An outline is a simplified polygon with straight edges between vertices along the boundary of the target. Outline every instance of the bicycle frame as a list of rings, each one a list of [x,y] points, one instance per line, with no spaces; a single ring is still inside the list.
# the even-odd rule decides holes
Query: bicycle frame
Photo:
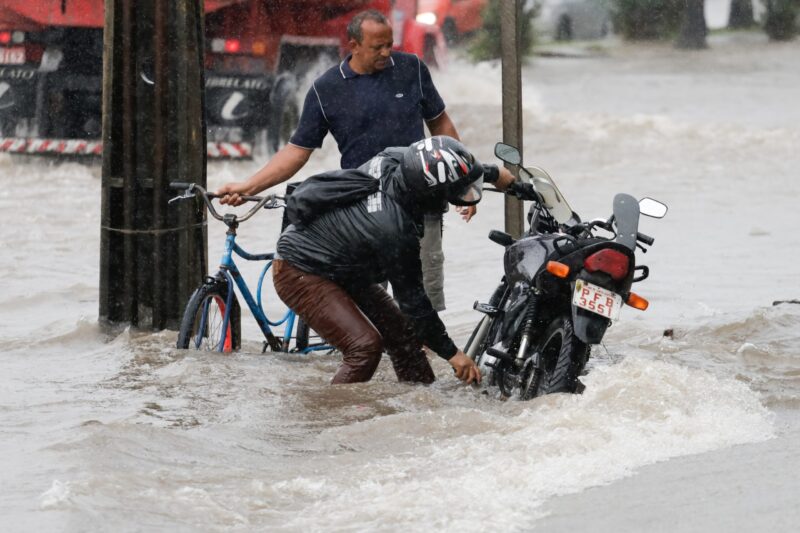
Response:
[[[268,343],[274,349],[279,348],[273,344],[276,338],[270,327],[285,324],[284,333],[281,340],[280,351],[288,351],[292,333],[297,315],[292,309],[288,309],[285,315],[277,321],[270,321],[264,310],[261,297],[264,278],[274,259],[274,253],[252,254],[246,251],[235,242],[236,234],[227,233],[225,248],[220,264],[220,273],[224,275],[231,287],[235,284],[257,322]],[[268,261],[260,274],[257,289],[257,298],[254,298],[244,278],[238,268],[233,258],[234,253],[245,260],[252,261]],[[228,326],[233,292],[231,289],[228,294],[222,328],[222,337],[219,343],[221,351],[223,348],[223,342]],[[331,350],[330,346],[323,344],[311,345],[298,352],[301,353],[309,353],[314,351]]]
[[[263,197],[243,195],[241,199],[258,203],[241,217],[231,214],[220,215],[211,203],[210,199],[221,197],[216,194],[210,194],[201,186],[193,183],[171,182],[169,187],[179,190],[184,190],[183,194],[170,200],[169,203],[194,198],[196,194],[202,198],[212,216],[228,226],[223,256],[220,262],[220,269],[214,278],[220,279],[224,277],[230,288],[227,293],[218,351],[230,350],[230,344],[226,345],[235,285],[244,299],[257,322],[266,340],[264,352],[267,344],[273,351],[288,352],[297,314],[292,309],[288,309],[285,315],[277,321],[269,320],[264,310],[261,298],[264,277],[274,261],[274,253],[252,254],[246,251],[236,244],[236,230],[240,223],[246,221],[261,209],[279,207],[277,201],[285,198],[274,195]],[[247,261],[268,261],[260,274],[257,290],[257,298],[254,298],[233,257],[234,253]],[[296,351],[300,353],[308,353],[313,351],[332,350],[331,346],[321,343],[309,346]],[[282,340],[278,340],[269,326],[277,326],[286,324]],[[209,302],[207,300],[199,328],[200,332],[204,331]]]

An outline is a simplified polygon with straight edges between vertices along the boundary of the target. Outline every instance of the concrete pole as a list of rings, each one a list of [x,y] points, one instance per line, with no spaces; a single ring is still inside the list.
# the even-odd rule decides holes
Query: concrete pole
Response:
[[[521,32],[521,2],[517,0],[500,0],[502,69],[503,142],[518,147],[521,154],[523,147],[521,83],[521,56],[520,52]],[[524,228],[523,202],[511,196],[505,196],[505,231],[516,238],[522,235]],[[514,174],[518,172],[514,166],[506,165]]]
[[[167,206],[168,199],[176,194],[168,188],[171,181],[195,182],[205,186],[205,127],[203,120],[203,3],[196,0],[105,0],[103,106],[103,142],[100,298],[100,319],[156,329],[176,327],[191,290],[199,284],[206,272],[206,254],[205,211],[199,203],[183,202]]]

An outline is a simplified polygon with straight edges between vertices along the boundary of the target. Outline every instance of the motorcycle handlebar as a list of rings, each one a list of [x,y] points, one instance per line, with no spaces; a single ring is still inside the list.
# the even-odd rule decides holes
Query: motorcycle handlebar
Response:
[[[637,240],[638,240],[648,245],[652,245],[654,242],[654,238],[639,232],[637,232]]]
[[[508,187],[506,192],[510,195],[515,196],[521,200],[525,200],[539,202],[539,196],[532,184],[523,182],[519,180],[514,180]]]

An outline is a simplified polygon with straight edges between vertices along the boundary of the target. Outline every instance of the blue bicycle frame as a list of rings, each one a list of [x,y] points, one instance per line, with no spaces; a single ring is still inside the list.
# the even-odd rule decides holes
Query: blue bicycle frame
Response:
[[[236,234],[228,232],[226,239],[225,248],[221,261],[219,274],[224,275],[231,288],[228,292],[219,345],[219,351],[223,350],[225,337],[227,333],[233,296],[232,286],[235,284],[256,320],[268,343],[273,349],[278,348],[275,344],[276,338],[270,327],[286,324],[279,351],[288,351],[297,314],[289,308],[283,317],[276,321],[269,320],[263,308],[261,295],[264,278],[274,259],[274,253],[256,254],[250,254],[235,243]],[[233,253],[249,261],[268,261],[259,277],[257,289],[257,299],[254,298],[249,289],[233,258]],[[323,344],[311,345],[299,351],[299,353],[308,353],[313,351],[332,350],[331,346]]]

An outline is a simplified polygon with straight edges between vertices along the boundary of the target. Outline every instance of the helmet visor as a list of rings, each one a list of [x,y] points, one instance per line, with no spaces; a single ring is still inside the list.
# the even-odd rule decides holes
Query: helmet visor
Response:
[[[483,181],[483,174],[481,173],[480,177],[476,180],[471,182],[465,187],[458,190],[451,191],[448,197],[448,202],[454,205],[461,206],[473,206],[480,202],[482,197]]]

